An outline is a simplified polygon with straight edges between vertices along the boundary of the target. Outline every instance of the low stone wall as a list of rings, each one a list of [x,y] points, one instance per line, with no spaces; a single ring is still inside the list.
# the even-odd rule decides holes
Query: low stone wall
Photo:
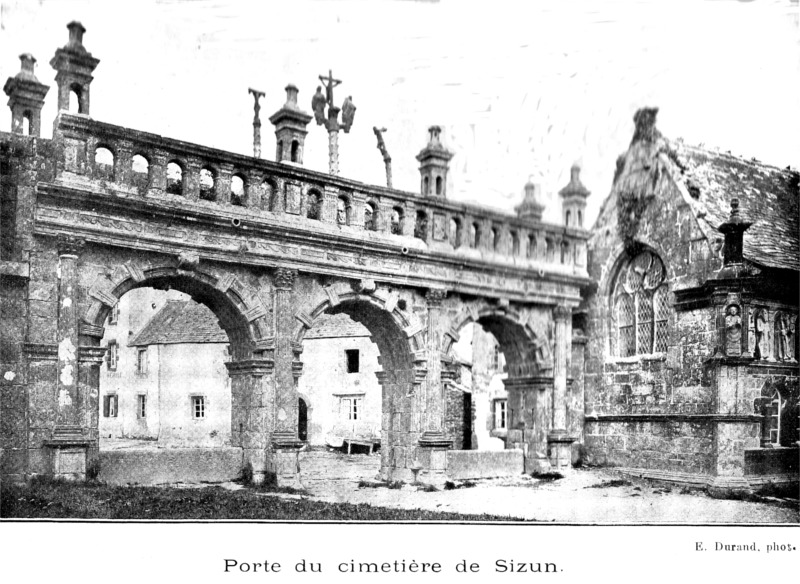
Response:
[[[189,449],[164,449],[100,451],[99,481],[116,485],[136,484],[149,485],[178,482],[193,483],[230,481],[240,476],[242,467],[242,450],[237,448]]]
[[[498,451],[462,450],[447,450],[447,478],[457,480],[521,475],[524,471],[523,451],[518,449]]]

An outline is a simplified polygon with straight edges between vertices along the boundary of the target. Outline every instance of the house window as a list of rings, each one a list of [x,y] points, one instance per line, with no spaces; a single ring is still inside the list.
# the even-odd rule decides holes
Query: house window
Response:
[[[118,396],[115,394],[112,394],[103,396],[103,417],[117,417],[118,413]]]
[[[117,323],[119,318],[120,310],[118,301],[111,309],[109,313],[108,320],[108,324],[112,325]]]
[[[360,357],[359,350],[355,349],[350,350],[345,351],[347,367],[347,373],[359,373],[359,361]]]
[[[342,397],[340,403],[340,414],[342,418],[351,421],[360,420],[361,418],[362,397]]]
[[[192,410],[192,418],[197,419],[201,419],[205,418],[206,407],[205,398],[204,396],[192,396],[191,400]]]
[[[108,344],[107,362],[109,370],[116,370],[118,362],[118,345],[116,341],[112,340]]]
[[[624,264],[617,277],[613,292],[611,347],[613,355],[625,357],[641,354],[661,353],[666,351],[668,338],[667,327],[669,313],[668,290],[665,281],[665,270],[660,258],[651,252],[643,251]]]
[[[147,405],[146,395],[141,394],[137,396],[137,418],[146,418],[146,403]]]
[[[507,399],[497,399],[493,401],[494,417],[494,429],[507,429]]]
[[[138,374],[143,374],[147,373],[147,348],[141,348],[136,351],[137,353],[136,370]]]

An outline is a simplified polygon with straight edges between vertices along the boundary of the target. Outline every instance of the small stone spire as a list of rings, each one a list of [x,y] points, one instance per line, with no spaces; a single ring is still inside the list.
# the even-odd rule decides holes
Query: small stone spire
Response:
[[[724,248],[724,256],[723,260],[724,266],[739,265],[743,264],[743,233],[753,224],[742,219],[740,215],[739,201],[736,197],[731,200],[731,209],[728,221],[720,225],[718,230],[725,235]]]
[[[12,124],[11,131],[15,133],[25,133],[25,119],[28,123],[28,135],[38,137],[40,133],[40,122],[41,112],[49,87],[39,82],[34,73],[36,59],[29,53],[20,54],[21,67],[19,73],[14,77],[9,77],[4,86],[4,91],[9,97],[8,104],[12,113]]]
[[[446,198],[447,175],[449,167],[449,160],[453,157],[452,153],[445,148],[440,141],[441,127],[434,125],[429,128],[429,142],[419,153],[416,157],[420,164],[419,168],[421,176],[421,195]]]
[[[269,118],[270,122],[274,125],[277,143],[276,154],[276,162],[284,161],[302,164],[303,160],[304,141],[307,134],[307,126],[313,117],[301,110],[298,105],[297,101],[299,90],[295,85],[290,84],[285,87],[286,95],[286,101],[282,108]]]
[[[558,192],[562,200],[562,210],[564,221],[564,225],[568,227],[583,227],[583,222],[586,204],[586,199],[590,196],[590,191],[581,183],[580,176],[581,167],[576,163],[572,165],[570,172],[570,182]]]
[[[520,218],[530,219],[534,221],[541,221],[544,209],[544,205],[540,203],[541,193],[541,185],[532,182],[532,177],[530,177],[524,188],[525,192],[524,198],[521,204],[515,207],[517,214]]]
[[[93,78],[92,73],[100,61],[92,56],[84,47],[82,41],[86,30],[80,22],[75,21],[68,23],[69,37],[68,43],[63,47],[58,49],[49,64],[57,71],[56,80],[58,87],[58,109],[68,111],[70,103],[70,93],[74,92],[77,97],[78,105],[78,113],[89,115],[90,111],[90,85]]]

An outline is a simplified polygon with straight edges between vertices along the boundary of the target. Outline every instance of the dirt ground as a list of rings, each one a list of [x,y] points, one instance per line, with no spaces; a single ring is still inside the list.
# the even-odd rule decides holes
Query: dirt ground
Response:
[[[412,509],[416,508],[461,513],[481,513],[512,516],[530,520],[565,523],[618,524],[641,523],[799,523],[800,519],[796,503],[777,500],[759,502],[713,499],[700,490],[627,478],[608,470],[592,469],[575,469],[563,478],[556,480],[542,480],[526,476],[501,479],[487,479],[457,484],[459,488],[429,492],[412,485],[392,489],[385,486],[373,487],[359,487],[359,477],[344,478],[345,471],[335,473],[339,478],[326,480],[318,475],[302,476],[308,498],[330,502],[364,503],[377,506]],[[379,467],[378,455],[366,455],[338,456],[341,467],[353,466],[355,460],[360,459],[356,468],[364,468],[373,458],[375,470]],[[374,480],[375,476],[362,476],[361,480]]]

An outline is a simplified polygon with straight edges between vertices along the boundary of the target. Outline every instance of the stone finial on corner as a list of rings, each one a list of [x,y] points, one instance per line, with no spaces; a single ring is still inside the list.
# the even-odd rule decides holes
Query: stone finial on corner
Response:
[[[649,142],[653,142],[661,135],[656,127],[656,119],[659,109],[656,107],[646,107],[638,109],[633,118],[635,125],[635,131],[632,139],[632,143],[645,141]]]
[[[731,200],[731,209],[728,221],[720,225],[718,229],[725,237],[723,252],[723,262],[724,266],[739,265],[743,264],[743,233],[753,224],[742,219],[740,214],[738,197]]]

